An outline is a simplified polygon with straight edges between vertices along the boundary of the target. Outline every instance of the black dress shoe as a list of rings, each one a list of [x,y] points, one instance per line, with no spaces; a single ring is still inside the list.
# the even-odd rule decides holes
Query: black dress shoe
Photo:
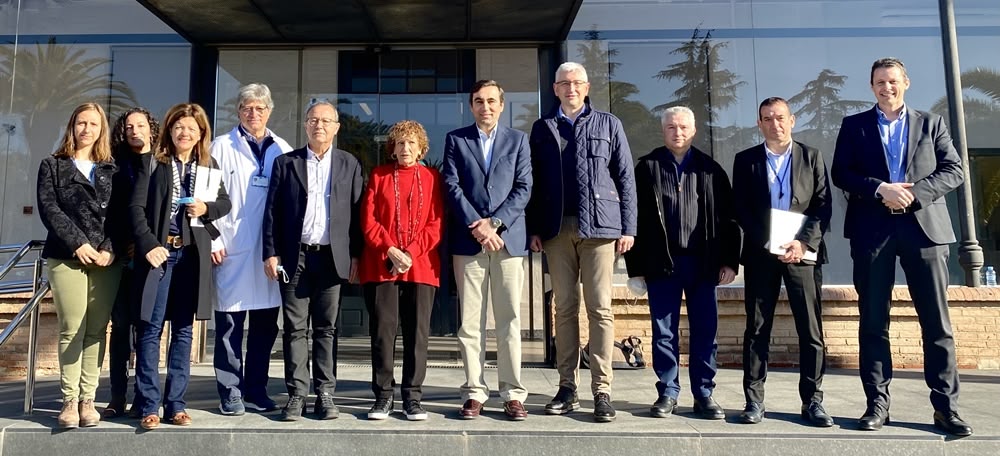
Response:
[[[890,421],[888,410],[879,404],[868,408],[863,416],[860,418],[858,423],[861,430],[880,430],[884,424],[888,424]]]
[[[710,396],[708,397],[699,399],[695,399],[693,410],[695,414],[699,415],[702,419],[717,420],[725,419],[725,410]]]
[[[740,416],[740,422],[747,424],[756,424],[761,422],[764,418],[765,408],[763,403],[755,402],[748,402]]]
[[[653,417],[664,418],[668,417],[673,413],[677,403],[676,399],[668,396],[662,396],[656,400],[650,408],[650,412]]]
[[[616,412],[612,405],[610,396],[606,393],[597,393],[594,398],[594,410],[593,414],[595,422],[610,422],[616,419]]]
[[[560,387],[557,393],[545,407],[545,413],[551,415],[560,415],[565,414],[573,410],[580,408],[580,406],[576,392],[568,387]]]
[[[820,427],[829,427],[833,426],[833,419],[825,410],[821,402],[813,401],[808,404],[803,404],[801,411],[801,417],[813,426]]]
[[[936,411],[933,418],[935,427],[949,434],[957,436],[969,436],[973,434],[973,429],[954,411]]]

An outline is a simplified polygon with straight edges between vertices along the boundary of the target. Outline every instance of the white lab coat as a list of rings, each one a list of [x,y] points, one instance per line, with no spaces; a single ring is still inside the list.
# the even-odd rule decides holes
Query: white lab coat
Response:
[[[225,248],[227,255],[222,264],[214,267],[216,298],[213,308],[218,311],[233,312],[280,307],[281,301],[277,283],[266,278],[262,256],[262,222],[268,188],[251,186],[251,181],[259,173],[258,164],[248,143],[236,127],[227,134],[215,138],[211,146],[211,155],[218,163],[223,174],[222,178],[232,203],[232,208],[226,216],[214,223],[221,235],[212,242],[212,252]],[[270,178],[274,158],[293,149],[289,144],[269,130],[274,142],[265,152],[263,175]]]

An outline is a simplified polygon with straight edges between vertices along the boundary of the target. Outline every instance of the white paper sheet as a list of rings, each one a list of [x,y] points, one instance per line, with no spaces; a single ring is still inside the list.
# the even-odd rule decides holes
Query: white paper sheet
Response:
[[[780,247],[789,242],[793,241],[804,223],[805,215],[773,208],[772,207],[771,212],[770,228],[771,228],[768,246],[770,252],[776,255],[784,255],[786,250]],[[816,252],[807,250],[804,253],[803,260],[816,261],[818,257]]]
[[[212,202],[216,201],[221,183],[222,174],[220,170],[209,167],[198,166],[196,174],[194,197],[204,202]],[[194,227],[202,227],[203,225],[199,217],[190,220],[190,225]]]

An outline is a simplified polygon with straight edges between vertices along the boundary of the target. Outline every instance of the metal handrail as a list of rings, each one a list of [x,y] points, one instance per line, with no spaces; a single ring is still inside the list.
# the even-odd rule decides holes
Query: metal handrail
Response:
[[[25,288],[23,281],[11,282],[7,284],[0,284],[0,289],[7,291],[17,289],[23,289],[34,292],[27,304],[12,318],[9,324],[0,333],[0,348],[9,340],[25,319],[29,319],[28,336],[28,350],[27,355],[28,363],[25,382],[24,414],[29,415],[33,412],[33,394],[35,382],[36,356],[38,329],[38,325],[40,318],[40,301],[51,290],[48,281],[42,278],[42,273],[44,260],[41,256],[41,251],[44,241],[32,240],[21,246],[12,245],[0,246],[0,253],[7,253],[14,252],[14,254],[0,270],[0,281],[11,271],[16,268],[25,267],[19,263],[30,251],[38,251],[38,255],[33,262],[33,277],[30,290]]]

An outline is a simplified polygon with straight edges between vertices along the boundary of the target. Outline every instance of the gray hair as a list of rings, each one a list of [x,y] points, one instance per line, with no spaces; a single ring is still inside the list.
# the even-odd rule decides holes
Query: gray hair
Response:
[[[674,106],[668,108],[664,110],[661,116],[661,127],[666,125],[669,119],[677,115],[683,114],[689,117],[694,124],[695,118],[694,112],[690,108],[683,106]]]
[[[336,119],[333,119],[339,121],[339,112],[333,102],[326,98],[312,98],[306,108],[304,112],[305,117],[307,118],[310,111],[317,106],[322,105],[326,105],[331,107],[334,111]]]
[[[240,87],[238,94],[238,108],[242,108],[247,102],[256,101],[262,102],[266,105],[268,109],[273,109],[274,105],[269,87],[267,85],[260,83],[251,83],[244,86]]]
[[[582,81],[588,81],[588,78],[586,70],[583,65],[575,62],[565,62],[560,65],[557,69],[555,73],[555,81],[559,81],[560,74],[564,74],[574,72],[579,72],[582,76]]]

